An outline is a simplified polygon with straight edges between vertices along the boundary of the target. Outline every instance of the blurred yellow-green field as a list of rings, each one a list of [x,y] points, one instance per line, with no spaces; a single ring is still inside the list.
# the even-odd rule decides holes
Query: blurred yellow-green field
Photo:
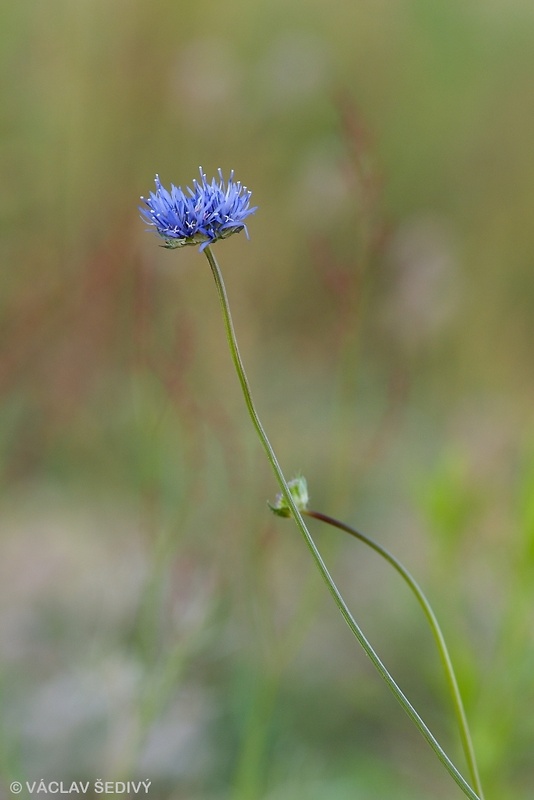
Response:
[[[216,244],[245,364],[260,415],[288,478],[301,472],[308,478],[312,507],[351,523],[391,549],[424,585],[447,636],[470,721],[487,800],[530,800],[534,791],[534,6],[524,0],[270,0],[184,3],[167,0],[20,0],[0,8],[1,107],[0,282],[0,798],[12,798],[11,781],[21,781],[23,799],[37,794],[38,783],[88,781],[87,797],[98,797],[95,781],[111,782],[118,798],[126,781],[150,780],[150,800],[449,800],[464,797],[377,676],[337,611],[293,522],[271,516],[267,504],[279,489],[252,428],[230,357],[208,261],[194,247],[167,252],[139,218],[137,207],[159,173],[163,184],[190,185],[201,164],[208,176],[233,169],[259,207],[244,234]],[[354,615],[399,683],[462,772],[467,775],[441,665],[421,611],[397,575],[361,544],[313,521],[311,531]]]

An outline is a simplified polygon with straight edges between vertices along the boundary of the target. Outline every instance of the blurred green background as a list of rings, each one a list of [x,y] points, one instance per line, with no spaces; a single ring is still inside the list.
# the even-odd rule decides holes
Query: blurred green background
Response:
[[[136,207],[158,171],[164,184],[190,184],[201,164],[210,177],[220,165],[252,189],[257,211],[244,235],[216,244],[257,406],[287,475],[306,474],[314,507],[352,523],[392,549],[425,586],[448,637],[474,734],[488,800],[532,798],[534,790],[534,452],[532,343],[534,336],[534,6],[524,0],[333,0],[182,3],[169,0],[22,0],[0,8],[2,97],[0,227],[1,264],[0,323],[1,608],[0,763],[3,781],[151,779],[151,800],[412,800],[463,796],[375,675],[333,605],[292,522],[272,518],[265,503],[278,490],[249,422],[232,367],[209,266],[194,247],[169,253],[145,232]],[[351,538],[313,524],[313,534],[357,619],[418,710],[465,774],[439,662],[419,608],[395,574]]]

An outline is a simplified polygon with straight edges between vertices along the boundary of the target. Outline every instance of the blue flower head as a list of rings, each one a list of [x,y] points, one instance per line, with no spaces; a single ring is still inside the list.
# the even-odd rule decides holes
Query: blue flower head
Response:
[[[251,192],[239,182],[233,181],[234,171],[231,172],[228,181],[224,180],[222,170],[218,169],[219,181],[214,177],[210,184],[200,167],[200,182],[194,179],[192,188],[187,187],[185,192],[179,187],[171,185],[170,192],[162,186],[157,174],[155,179],[156,191],[150,193],[149,198],[141,198],[147,208],[140,207],[142,219],[155,228],[157,233],[165,240],[164,247],[172,249],[188,245],[200,244],[200,251],[213,242],[227,237],[244,229],[248,238],[248,233],[244,220],[251,214],[255,212],[257,207],[249,208]]]

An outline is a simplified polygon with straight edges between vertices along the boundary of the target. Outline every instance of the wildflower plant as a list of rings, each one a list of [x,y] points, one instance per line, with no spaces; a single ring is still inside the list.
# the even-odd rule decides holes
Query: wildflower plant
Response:
[[[436,617],[424,593],[410,573],[391,553],[368,537],[334,518],[308,508],[309,499],[306,479],[302,475],[287,481],[258,415],[238,346],[222,272],[211,248],[212,244],[244,230],[248,238],[245,220],[258,209],[250,206],[251,192],[239,182],[235,182],[233,170],[227,182],[219,168],[218,177],[209,182],[200,167],[200,181],[194,180],[193,187],[184,190],[171,184],[170,191],[163,187],[157,175],[155,179],[156,191],[141,199],[146,207],[140,207],[141,217],[164,241],[163,247],[173,249],[189,245],[199,245],[199,251],[205,253],[211,269],[220,301],[228,344],[249,414],[281,490],[269,508],[278,516],[293,518],[329,591],[346,622],[379,674],[457,784],[470,800],[484,800],[470,733],[451,659]],[[422,608],[434,636],[446,676],[472,785],[463,777],[386,668],[354,618],[328,570],[304,520],[304,516],[316,519],[346,532],[373,549],[399,573],[411,590]]]

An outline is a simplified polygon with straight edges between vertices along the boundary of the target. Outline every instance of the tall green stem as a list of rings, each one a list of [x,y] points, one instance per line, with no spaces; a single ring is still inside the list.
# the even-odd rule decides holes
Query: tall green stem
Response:
[[[386,549],[367,536],[348,525],[334,518],[317,511],[306,510],[302,513],[339,529],[353,536],[367,545],[380,555],[401,575],[412,591],[421,606],[430,626],[436,642],[450,692],[464,752],[473,783],[480,798],[484,800],[474,749],[462,700],[455,673],[445,640],[436,616],[424,592],[409,571]]]
[[[215,281],[223,314],[226,333],[233,361],[241,386],[250,417],[263,446],[285,500],[320,572],[340,612],[354,635],[377,670],[396,698],[457,784],[470,800],[481,800],[454,765],[427,726],[392,677],[372,647],[350,612],[326,566],[307,528],[301,513],[296,505],[276,456],[259,418],[252,397],[250,388],[238,347],[225,286],[220,268],[209,246],[204,249]]]

